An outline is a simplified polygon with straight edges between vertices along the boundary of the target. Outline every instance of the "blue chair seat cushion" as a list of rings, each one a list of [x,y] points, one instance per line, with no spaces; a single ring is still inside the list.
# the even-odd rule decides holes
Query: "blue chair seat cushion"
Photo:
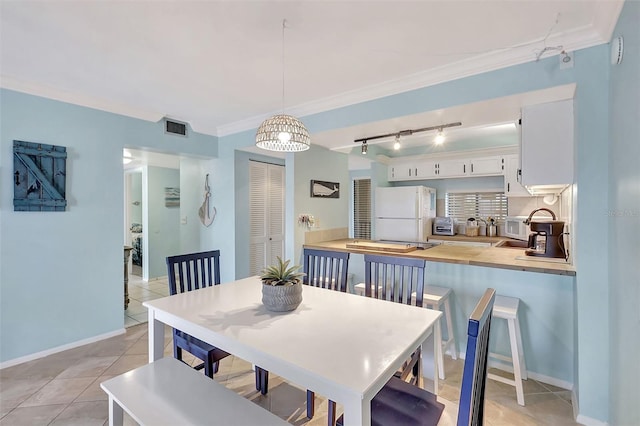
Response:
[[[378,393],[371,402],[371,424],[376,426],[405,425],[434,425],[438,423],[444,409],[444,405],[437,401],[436,395],[393,376]],[[343,426],[343,415],[335,422],[339,426]]]
[[[188,352],[201,359],[205,360],[211,355],[214,361],[223,359],[230,354],[207,343],[179,330],[174,329],[174,344],[178,347],[188,351]]]

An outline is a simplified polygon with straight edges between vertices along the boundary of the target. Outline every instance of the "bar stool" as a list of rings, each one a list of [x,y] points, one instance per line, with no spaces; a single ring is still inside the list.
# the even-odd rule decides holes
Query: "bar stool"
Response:
[[[516,387],[516,394],[518,405],[525,406],[524,399],[523,385],[522,380],[528,379],[524,355],[518,315],[519,304],[520,300],[517,298],[501,296],[496,295],[493,310],[493,319],[498,318],[507,320],[511,352],[511,357],[509,357],[494,353],[490,353],[489,356],[500,360],[511,362],[513,366],[514,376],[513,380],[489,373],[487,377],[494,380]]]
[[[425,286],[423,294],[423,304],[426,308],[443,311],[443,318],[445,322],[447,333],[447,341],[442,336],[442,350],[440,353],[441,358],[439,361],[439,378],[445,380],[444,365],[442,355],[450,346],[450,354],[453,360],[457,360],[457,352],[455,342],[455,333],[453,328],[451,310],[449,301],[452,290],[448,288],[433,286]],[[365,291],[365,283],[360,283],[355,286],[355,293],[364,297]],[[415,291],[412,295],[412,300],[415,301]],[[444,336],[443,332],[441,335]]]

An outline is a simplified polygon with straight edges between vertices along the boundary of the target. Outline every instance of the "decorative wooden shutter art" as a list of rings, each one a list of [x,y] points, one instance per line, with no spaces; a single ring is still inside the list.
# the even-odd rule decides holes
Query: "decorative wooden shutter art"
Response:
[[[66,198],[66,147],[27,142],[14,140],[13,150],[14,156],[14,211],[65,211],[67,203]]]

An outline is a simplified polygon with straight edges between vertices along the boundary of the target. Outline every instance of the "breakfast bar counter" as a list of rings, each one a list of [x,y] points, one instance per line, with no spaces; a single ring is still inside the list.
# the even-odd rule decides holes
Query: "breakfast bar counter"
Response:
[[[390,253],[382,248],[378,250],[371,246],[376,242],[351,239],[342,239],[338,240],[327,241],[303,245],[306,248],[332,250],[363,254],[367,253],[388,254],[406,257],[419,258],[432,262],[438,262],[497,268],[551,274],[575,276],[575,267],[561,259],[539,258],[530,257],[531,261],[524,255],[524,249],[496,247],[461,246],[442,244],[426,249],[419,249],[407,252]],[[433,236],[434,240],[441,240],[442,236]],[[494,237],[490,239],[499,242],[501,238]],[[361,248],[357,247],[359,242],[363,243]],[[478,242],[494,242],[492,241],[482,241]]]
[[[575,334],[577,326],[576,295],[576,266],[566,263],[557,263],[556,259],[532,260],[525,258],[524,248],[488,246],[505,240],[511,246],[523,243],[500,236],[494,241],[485,241],[494,237],[432,236],[432,240],[441,240],[442,244],[423,249],[411,249],[405,253],[408,244],[394,243],[383,243],[381,251],[376,245],[381,242],[350,239],[337,239],[319,242],[306,241],[305,248],[351,252],[348,269],[350,276],[350,292],[356,284],[364,282],[365,276],[364,255],[369,253],[426,259],[425,285],[444,287],[452,290],[451,305],[453,328],[456,340],[456,351],[460,356],[464,355],[467,318],[486,288],[494,288],[499,295],[520,299],[519,323],[521,327],[526,366],[529,377],[566,389],[573,389],[576,360]],[[492,325],[492,352],[505,356],[510,356],[509,338],[506,321],[494,321]],[[510,363],[502,364],[501,360],[492,360],[496,367],[509,369]],[[483,245],[465,245],[465,243],[486,243]]]

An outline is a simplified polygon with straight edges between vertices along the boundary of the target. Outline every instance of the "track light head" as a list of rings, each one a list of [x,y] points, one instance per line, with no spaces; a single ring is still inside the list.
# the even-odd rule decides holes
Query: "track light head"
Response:
[[[368,150],[367,142],[363,140],[361,148],[361,153],[362,155],[366,155]]]

